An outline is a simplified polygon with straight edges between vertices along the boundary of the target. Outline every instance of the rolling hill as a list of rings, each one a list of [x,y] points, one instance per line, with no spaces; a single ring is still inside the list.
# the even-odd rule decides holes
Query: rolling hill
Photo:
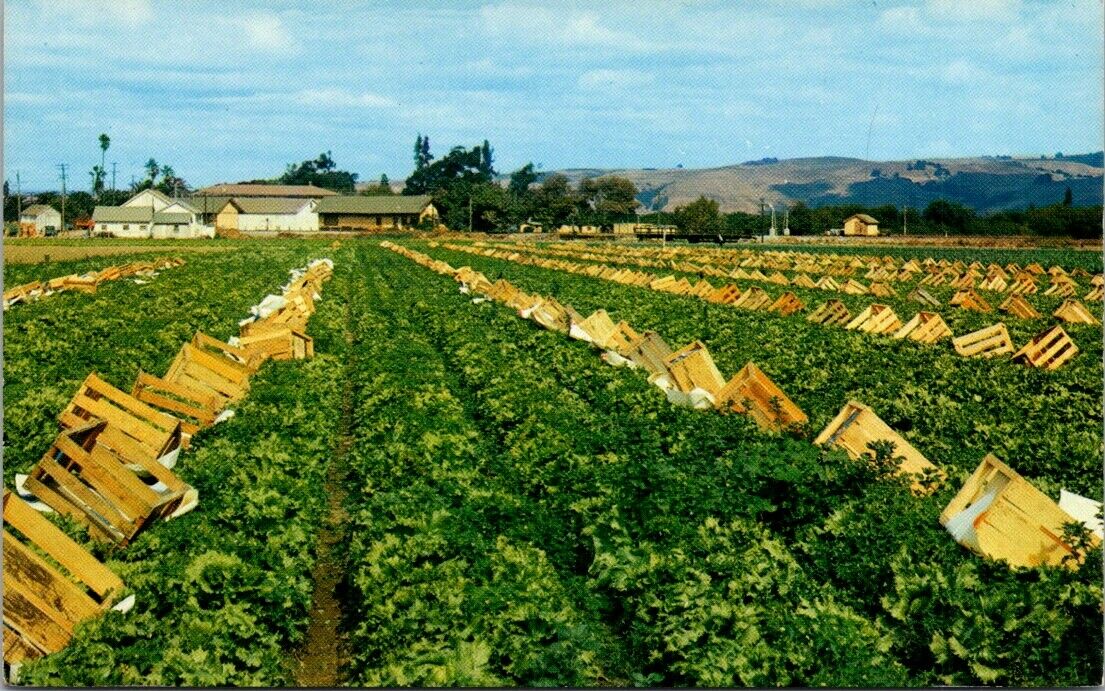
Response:
[[[870,205],[892,204],[921,208],[938,197],[965,204],[983,213],[1051,204],[1061,201],[1068,186],[1072,189],[1074,205],[1102,205],[1105,166],[1103,152],[1058,158],[981,157],[900,161],[866,161],[852,158],[826,157],[756,161],[710,169],[567,169],[556,171],[567,176],[575,184],[586,178],[615,174],[631,179],[640,191],[639,198],[649,209],[670,211],[703,195],[719,202],[722,211],[758,212],[761,198],[771,204],[802,202],[812,206],[846,203]]]

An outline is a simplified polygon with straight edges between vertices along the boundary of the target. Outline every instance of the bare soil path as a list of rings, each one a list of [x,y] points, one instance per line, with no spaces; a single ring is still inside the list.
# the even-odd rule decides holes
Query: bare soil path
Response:
[[[78,260],[98,256],[111,256],[125,254],[166,253],[176,254],[195,252],[215,252],[228,251],[235,248],[230,246],[220,245],[207,246],[203,245],[181,244],[150,245],[146,244],[124,245],[96,245],[84,246],[64,244],[53,245],[47,244],[15,244],[4,242],[3,247],[3,263],[20,264]]]
[[[347,494],[345,490],[347,467],[346,456],[352,444],[352,381],[349,375],[351,365],[347,363],[342,403],[341,438],[329,467],[325,484],[328,498],[329,514],[318,537],[318,553],[312,576],[315,585],[306,639],[296,655],[295,686],[312,688],[333,688],[341,685],[341,676],[345,660],[344,638],[340,630],[343,619],[343,610],[340,589],[345,571],[342,546],[346,540],[348,514],[344,507]],[[345,334],[346,344],[352,344],[352,333],[348,327],[348,307]]]

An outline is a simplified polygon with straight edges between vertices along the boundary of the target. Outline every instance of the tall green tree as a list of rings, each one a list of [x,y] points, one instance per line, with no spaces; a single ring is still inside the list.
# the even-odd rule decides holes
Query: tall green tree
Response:
[[[344,194],[353,194],[358,174],[347,171],[339,170],[329,150],[320,154],[316,159],[304,161],[298,164],[288,164],[283,174],[277,180],[280,184],[312,185]]]
[[[635,185],[627,178],[616,176],[605,176],[598,178],[589,178],[582,181],[579,188],[580,213],[586,223],[605,225],[633,216],[638,205],[636,195],[638,191]]]
[[[681,232],[688,233],[716,234],[721,233],[724,227],[724,222],[719,211],[718,201],[701,196],[697,200],[674,210],[675,221]]]
[[[151,186],[155,183],[160,172],[161,168],[157,161],[151,157],[146,163],[144,167],[147,172],[147,177]]]
[[[577,209],[578,203],[577,196],[573,190],[567,177],[561,174],[554,174],[547,177],[534,192],[534,204],[533,217],[547,226],[554,227],[569,223]]]

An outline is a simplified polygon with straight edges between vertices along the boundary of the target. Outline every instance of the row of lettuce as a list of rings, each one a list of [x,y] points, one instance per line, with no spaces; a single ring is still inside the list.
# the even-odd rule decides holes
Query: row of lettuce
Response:
[[[468,265],[494,280],[503,276],[526,292],[553,296],[584,314],[601,308],[641,329],[656,329],[672,345],[700,340],[705,344],[722,372],[737,372],[748,360],[757,363],[809,417],[812,430],[821,430],[850,398],[872,406],[883,420],[906,436],[934,464],[953,473],[960,484],[987,453],[994,453],[1055,498],[1062,487],[1088,497],[1101,495],[1101,382],[1105,379],[1100,326],[1067,325],[1082,352],[1056,372],[1041,371],[1004,361],[964,359],[949,348],[938,348],[812,324],[800,317],[736,309],[686,296],[669,295],[563,272],[419,245],[420,249],[457,267]]]
[[[79,627],[67,649],[24,666],[19,682],[35,685],[280,686],[292,679],[289,654],[303,638],[310,610],[316,534],[326,513],[325,474],[339,433],[342,369],[340,332],[344,316],[340,304],[341,279],[336,277],[309,326],[321,354],[308,361],[269,362],[254,378],[249,396],[237,405],[234,418],[195,435],[190,452],[176,468],[184,480],[198,489],[203,501],[193,513],[143,532],[125,551],[111,552],[95,542],[88,545],[120,576],[137,602],[127,614],[112,611]],[[204,281],[194,288],[164,284],[140,296],[113,295],[116,309],[111,312],[85,309],[95,330],[118,324],[121,333],[99,335],[97,367],[121,378],[133,367],[163,369],[160,345],[183,329],[204,328],[216,334],[236,330],[235,320],[258,294],[278,284],[312,249],[261,251],[251,266],[228,254],[202,260]],[[59,336],[52,311],[29,314],[25,326]],[[142,301],[176,309],[142,316]],[[44,362],[65,383],[68,363]],[[31,368],[32,363],[8,360],[4,367]],[[131,334],[131,320],[146,326]]]
[[[365,249],[373,269],[357,334],[357,408],[350,512],[356,521],[350,553],[352,684],[775,685],[1078,684],[1096,678],[1101,667],[1100,550],[1078,570],[1046,569],[1014,572],[966,553],[940,530],[935,515],[954,490],[946,487],[935,500],[918,499],[894,478],[793,437],[761,435],[740,418],[704,415],[667,405],[639,376],[603,367],[587,348],[536,328],[492,303],[474,305],[449,282],[398,257]]]

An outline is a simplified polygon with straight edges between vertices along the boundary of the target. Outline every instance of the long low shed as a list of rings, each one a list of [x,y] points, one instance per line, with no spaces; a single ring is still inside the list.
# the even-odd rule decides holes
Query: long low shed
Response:
[[[428,219],[436,223],[439,214],[429,195],[412,196],[345,196],[327,197],[319,200],[317,211],[321,230],[375,231],[411,228]]]

